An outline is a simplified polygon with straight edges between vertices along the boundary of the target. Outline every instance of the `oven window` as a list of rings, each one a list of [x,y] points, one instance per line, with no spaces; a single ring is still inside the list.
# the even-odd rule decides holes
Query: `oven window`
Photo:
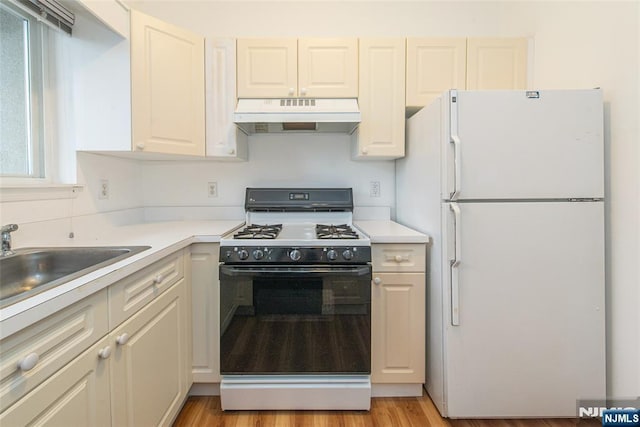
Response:
[[[323,277],[306,277],[302,275],[291,277],[256,277],[243,278],[237,275],[232,277],[221,274],[221,373],[229,374],[370,374],[371,304],[371,292],[370,275],[357,277],[334,275]]]

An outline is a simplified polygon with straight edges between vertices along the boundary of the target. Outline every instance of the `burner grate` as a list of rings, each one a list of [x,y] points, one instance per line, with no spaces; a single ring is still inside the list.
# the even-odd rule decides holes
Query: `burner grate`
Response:
[[[282,229],[282,224],[264,225],[253,224],[248,226],[234,234],[233,238],[242,239],[275,239],[279,234]]]
[[[316,224],[316,235],[318,239],[358,239],[359,237],[356,231],[350,226],[346,224],[333,225]]]

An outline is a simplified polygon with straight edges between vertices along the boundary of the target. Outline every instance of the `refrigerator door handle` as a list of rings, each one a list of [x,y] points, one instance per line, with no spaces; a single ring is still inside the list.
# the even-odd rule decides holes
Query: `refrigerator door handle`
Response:
[[[457,106],[458,98],[457,90],[451,90],[450,97],[451,95],[450,110],[450,143],[453,143],[454,155],[454,183],[453,190],[450,194],[450,200],[457,200],[460,191],[461,175],[461,155],[460,144],[461,142],[458,133],[458,110]]]
[[[454,185],[453,190],[450,194],[450,200],[457,200],[460,190],[459,186],[461,181],[461,172],[460,161],[461,163],[460,139],[458,135],[451,135],[451,142],[453,143],[454,151]]]
[[[454,259],[450,260],[451,282],[451,322],[452,326],[459,326],[459,266],[461,258],[461,247],[460,218],[461,212],[457,203],[450,203],[450,208],[454,215],[454,244],[455,248],[454,253]]]

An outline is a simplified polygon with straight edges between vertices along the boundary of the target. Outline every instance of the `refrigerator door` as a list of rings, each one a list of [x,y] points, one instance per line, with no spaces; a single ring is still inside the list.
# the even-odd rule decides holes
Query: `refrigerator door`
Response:
[[[604,194],[603,162],[603,106],[601,89],[588,90],[526,91],[453,91],[444,97],[449,101],[443,113],[447,131],[442,138],[444,168],[442,192],[442,199],[499,199],[503,200],[528,199],[602,198]]]
[[[605,397],[604,229],[603,224],[603,202],[530,202],[496,203],[444,203],[442,212],[443,224],[443,284],[445,344],[445,387],[446,415],[453,418],[532,417],[576,417],[576,399]]]

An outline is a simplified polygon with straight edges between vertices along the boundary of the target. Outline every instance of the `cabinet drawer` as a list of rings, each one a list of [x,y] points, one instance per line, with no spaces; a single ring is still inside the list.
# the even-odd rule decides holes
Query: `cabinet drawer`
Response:
[[[109,325],[112,329],[134,314],[184,276],[184,264],[181,250],[120,281],[109,288]]]
[[[4,410],[60,369],[99,339],[108,333],[108,316],[107,291],[103,290],[5,339],[0,342],[0,352],[3,356],[0,360],[0,412]]]
[[[424,272],[426,264],[426,248],[424,244],[374,244],[372,247],[372,264],[374,272],[382,272],[386,271],[401,272]]]

